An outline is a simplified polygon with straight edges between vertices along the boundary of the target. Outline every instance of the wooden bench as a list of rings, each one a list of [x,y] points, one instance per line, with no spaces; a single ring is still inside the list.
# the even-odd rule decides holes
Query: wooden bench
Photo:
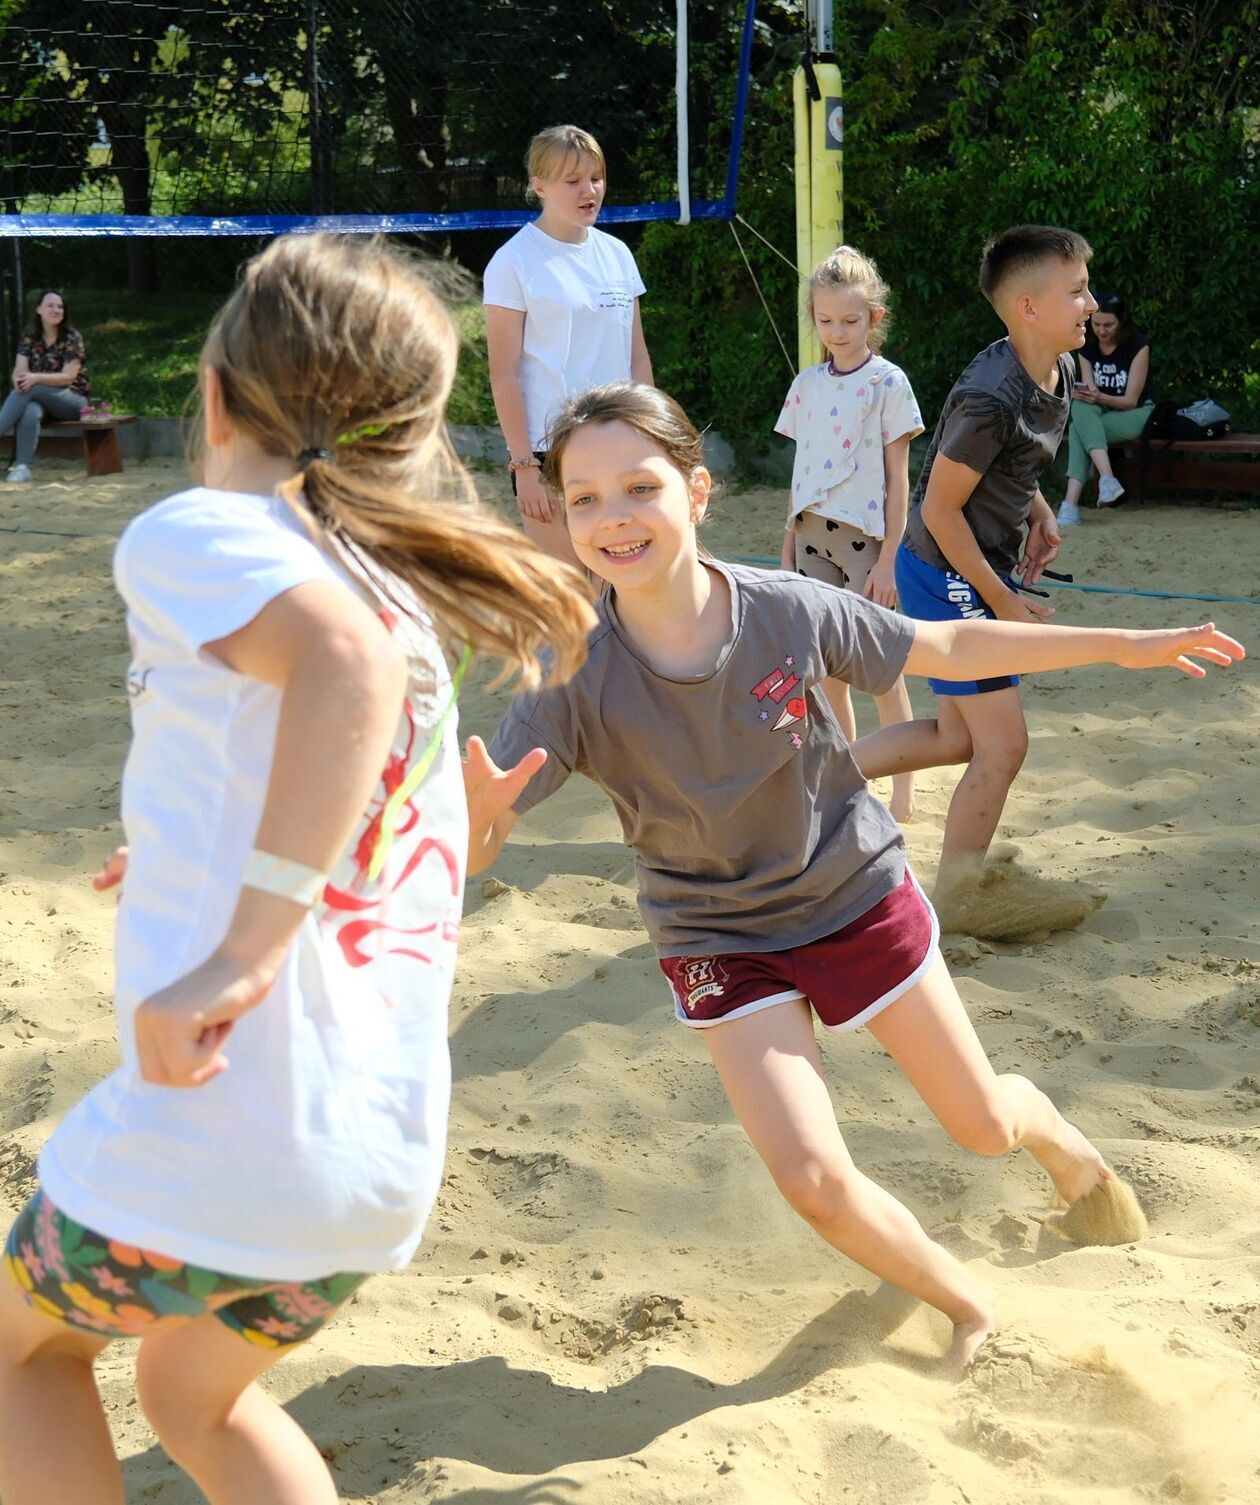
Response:
[[[124,467],[117,432],[118,427],[139,422],[139,417],[132,415],[111,415],[105,418],[87,418],[43,423],[37,453],[51,458],[75,458],[82,454],[89,477],[123,473]],[[12,451],[14,436],[10,434],[0,439]]]
[[[1112,451],[1113,468],[1118,479],[1143,502],[1149,487],[1217,491],[1260,492],[1260,434],[1230,434],[1214,440],[1151,441],[1143,464],[1142,447],[1136,440]]]

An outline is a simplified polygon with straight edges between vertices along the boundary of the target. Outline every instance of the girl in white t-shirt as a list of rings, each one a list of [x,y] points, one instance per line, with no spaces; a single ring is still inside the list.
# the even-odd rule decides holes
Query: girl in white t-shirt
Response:
[[[577,563],[564,525],[539,477],[549,425],[568,399],[597,385],[631,378],[650,385],[653,379],[638,306],[645,287],[628,246],[594,226],[607,189],[605,162],[599,143],[586,131],[568,124],[544,130],[531,140],[526,159],[529,182],[527,198],[541,203],[541,213],[495,253],[484,273],[488,359],[493,397],[509,455],[509,473],[526,533],[546,552],[569,563]]]
[[[112,1337],[139,1337],[138,1396],[163,1444],[216,1505],[332,1505],[337,1493],[317,1449],[255,1381],[331,1316],[370,1272],[407,1264],[440,1184],[449,1093],[447,1010],[461,910],[468,827],[453,700],[470,653],[484,648],[537,683],[544,622],[562,675],[581,662],[593,613],[573,578],[476,505],[444,438],[443,419],[458,347],[452,322],[413,264],[377,244],[330,236],[281,238],[254,260],[212,328],[203,354],[204,484],[160,502],[128,525],[114,558],[133,651],[128,680],[134,735],[122,782],[127,843],[96,882],[108,888],[127,871],[117,919],[115,987],[122,1065],[68,1113],[42,1152],[39,1189],[11,1231],[0,1281],[0,1496],[7,1505],[122,1505],[123,1484],[92,1378],[92,1362]]]
[[[906,520],[909,495],[908,464],[910,440],[924,430],[918,406],[906,374],[879,354],[888,330],[888,288],[872,260],[843,245],[817,266],[810,278],[807,309],[828,358],[794,378],[775,429],[796,442],[790,501],[781,559],[782,567],[859,593],[885,607],[897,604],[893,565]],[[909,720],[913,714],[902,678],[875,700],[881,726]],[[848,685],[829,681],[827,695],[849,741],[855,738],[855,723]],[[912,772],[893,778],[891,810],[896,820],[907,821],[914,811]]]

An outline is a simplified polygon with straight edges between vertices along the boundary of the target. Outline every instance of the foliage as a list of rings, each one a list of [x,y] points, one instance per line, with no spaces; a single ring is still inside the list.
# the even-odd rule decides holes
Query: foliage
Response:
[[[893,290],[895,322],[887,354],[906,367],[930,415],[970,356],[1002,331],[974,287],[984,240],[1012,223],[1040,221],[1072,225],[1094,244],[1093,285],[1123,290],[1151,339],[1158,378],[1168,395],[1216,393],[1233,409],[1238,425],[1260,426],[1250,375],[1260,369],[1260,285],[1253,272],[1255,228],[1260,221],[1260,119],[1254,83],[1260,39],[1260,2],[1167,0],[994,0],[868,0],[838,8],[836,47],[846,82],[845,236],[877,259]],[[784,372],[775,345],[754,331],[761,313],[733,247],[718,244],[718,234],[651,227],[643,247],[652,347],[661,381],[736,437],[764,436],[781,401]],[[741,213],[790,255],[794,232],[789,176],[791,126],[784,105],[800,20],[774,6],[763,8],[758,73],[741,189]],[[790,273],[767,254],[752,261],[777,317],[788,325],[796,312]]]
[[[192,288],[140,297],[128,292],[85,287],[75,283],[67,290],[73,321],[85,338],[94,401],[107,400],[117,412],[167,417],[183,413],[195,394],[198,356],[211,320],[224,298],[220,292]],[[462,335],[463,349],[448,415],[453,423],[493,424],[495,420],[486,367],[483,309],[476,303],[461,305],[453,310]]]

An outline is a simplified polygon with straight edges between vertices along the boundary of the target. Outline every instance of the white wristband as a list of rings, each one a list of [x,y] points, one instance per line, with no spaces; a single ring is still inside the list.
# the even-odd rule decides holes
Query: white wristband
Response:
[[[254,849],[247,859],[242,880],[243,885],[311,907],[318,902],[328,881],[328,875],[306,865]]]

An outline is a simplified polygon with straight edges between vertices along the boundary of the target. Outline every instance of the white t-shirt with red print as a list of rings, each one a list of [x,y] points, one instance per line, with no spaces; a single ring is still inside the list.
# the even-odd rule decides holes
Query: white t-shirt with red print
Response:
[[[903,370],[874,352],[858,369],[837,373],[828,361],[804,370],[792,382],[774,430],[796,442],[791,493],[792,516],[809,509],[882,541],[885,530],[885,490],[884,447],[903,436],[915,437],[924,427],[912,388]]]
[[[122,1065],[72,1109],[43,1150],[39,1174],[47,1195],[73,1219],[111,1238],[222,1272],[260,1279],[298,1280],[405,1265],[418,1244],[441,1178],[450,1087],[447,1017],[461,909],[468,828],[456,728],[448,670],[428,622],[388,610],[279,499],[196,489],[171,497],[132,521],[115,551],[115,579],[128,611],[133,739],[123,778],[123,821],[131,855],[117,915],[115,987]],[[322,897],[304,921],[267,998],[235,1025],[226,1046],[230,1069],[200,1089],[167,1089],[140,1080],[132,1020],[138,1003],[203,961],[225,935],[260,819],[272,762],[281,691],[229,669],[202,647],[243,627],[280,593],[316,579],[335,581],[369,601],[403,643],[412,667],[407,697],[389,765]],[[395,834],[378,882],[367,877],[385,802],[437,736],[438,750],[421,784],[393,819]]]

